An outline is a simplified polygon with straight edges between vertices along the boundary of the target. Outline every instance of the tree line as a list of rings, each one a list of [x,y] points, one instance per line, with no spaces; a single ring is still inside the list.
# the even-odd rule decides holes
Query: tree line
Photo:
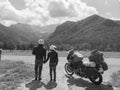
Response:
[[[109,44],[105,43],[104,44],[90,43],[83,43],[79,44],[60,44],[56,45],[58,50],[63,51],[61,50],[66,50],[66,51],[70,49],[72,47],[78,50],[89,51],[95,49],[97,49],[101,51],[116,51],[120,52],[120,44],[116,44],[114,43],[110,44],[109,42]]]
[[[98,49],[102,51],[118,51],[119,53],[120,49],[120,43],[119,42],[113,43],[106,43],[92,42],[93,43],[87,42],[83,42],[85,43],[75,43],[67,44],[63,43],[59,44],[52,43],[50,44],[55,44],[56,45],[58,50],[63,51],[63,50],[67,51],[68,50],[72,47],[76,48],[78,50],[82,50],[87,51],[92,50],[97,48]],[[5,42],[0,42],[0,48],[4,49],[5,50],[32,50],[34,46],[35,48],[36,44],[37,43],[24,43],[22,44],[17,42],[17,43],[13,41],[7,41]],[[47,43],[46,42],[45,46],[48,50],[50,43],[49,44]]]
[[[0,48],[4,49],[5,50],[29,50],[34,49],[32,48],[36,45],[33,43],[25,43],[27,44],[23,43],[22,44],[17,42],[17,43],[13,41],[7,41],[5,42],[0,42]]]

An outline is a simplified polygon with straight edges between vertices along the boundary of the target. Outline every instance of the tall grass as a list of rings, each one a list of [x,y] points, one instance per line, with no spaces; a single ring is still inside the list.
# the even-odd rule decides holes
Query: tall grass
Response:
[[[113,86],[118,87],[120,87],[120,71],[116,72],[111,75],[111,82],[110,82]]]
[[[30,65],[26,64],[25,63],[20,61],[21,62],[17,62],[5,61],[1,61],[0,64],[0,90],[15,90],[18,86],[19,88],[20,83],[21,83],[30,79],[34,77],[33,66],[34,65]]]

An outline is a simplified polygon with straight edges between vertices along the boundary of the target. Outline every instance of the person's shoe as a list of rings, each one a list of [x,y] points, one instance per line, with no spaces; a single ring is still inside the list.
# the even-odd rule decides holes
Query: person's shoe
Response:
[[[56,82],[56,79],[52,80],[55,82]]]
[[[50,79],[50,82],[52,82],[52,79]]]
[[[37,80],[37,77],[35,77],[35,80]]]
[[[39,78],[39,81],[41,81],[41,78]]]

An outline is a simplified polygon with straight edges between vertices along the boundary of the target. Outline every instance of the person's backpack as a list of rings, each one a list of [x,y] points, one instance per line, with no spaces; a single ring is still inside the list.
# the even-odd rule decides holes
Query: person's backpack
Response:
[[[98,52],[89,56],[89,61],[94,61],[98,66],[100,64],[104,61],[103,54]]]
[[[104,60],[101,64],[104,71],[108,70],[108,66],[106,62]]]

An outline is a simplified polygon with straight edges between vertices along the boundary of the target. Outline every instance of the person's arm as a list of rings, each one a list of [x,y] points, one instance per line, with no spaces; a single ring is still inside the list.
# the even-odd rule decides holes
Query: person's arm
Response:
[[[58,63],[58,54],[56,52],[56,66]]]
[[[44,52],[43,56],[44,62],[46,59],[46,50],[44,48]]]
[[[68,61],[71,57],[72,53],[70,51],[67,57],[67,59]]]
[[[74,51],[70,51],[67,57],[67,61],[68,60],[72,59],[72,57],[74,53]]]
[[[45,63],[49,60],[50,56],[48,52],[47,58],[48,59],[44,60],[44,64]]]
[[[36,53],[36,48],[33,48],[32,53],[34,56]]]

